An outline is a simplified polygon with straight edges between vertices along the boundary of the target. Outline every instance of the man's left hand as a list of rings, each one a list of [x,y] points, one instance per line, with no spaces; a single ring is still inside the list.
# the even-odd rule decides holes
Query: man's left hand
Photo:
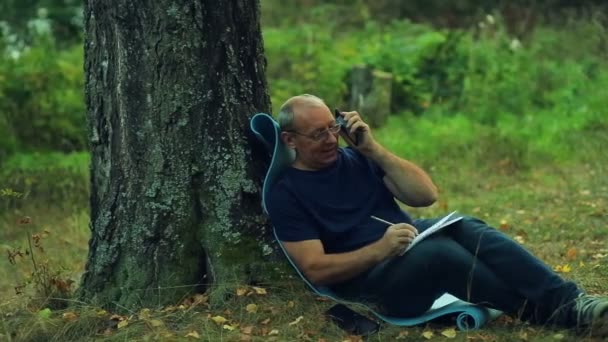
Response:
[[[354,111],[349,112],[341,112],[346,122],[346,127],[348,131],[351,136],[357,136],[358,141],[357,145],[351,147],[355,148],[368,157],[372,155],[377,148],[378,144],[373,137],[371,133],[371,130],[368,124],[364,122],[358,112]]]

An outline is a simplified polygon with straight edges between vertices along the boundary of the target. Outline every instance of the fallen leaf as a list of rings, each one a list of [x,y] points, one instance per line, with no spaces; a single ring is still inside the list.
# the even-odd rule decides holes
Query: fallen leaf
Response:
[[[455,329],[454,328],[450,328],[442,331],[441,334],[442,335],[448,338],[455,338],[457,334]]]
[[[279,334],[279,330],[275,329],[271,330],[268,334],[268,336],[278,335]]]
[[[563,340],[565,336],[563,334],[559,333],[555,334],[553,336],[554,339],[559,340]]]
[[[519,334],[519,338],[524,341],[527,341],[528,339],[528,333],[526,332],[522,332]]]
[[[246,288],[237,288],[236,291],[237,296],[243,296],[247,293],[248,289]]]
[[[295,318],[297,319],[289,323],[289,326],[295,325],[299,323],[304,317],[302,316],[297,317],[299,318]]]
[[[523,236],[521,235],[516,235],[514,238],[514,240],[521,244],[524,244],[525,242],[525,240]]]
[[[102,310],[98,310],[96,313],[97,316],[100,317],[106,316],[108,314],[106,310],[100,309]]]
[[[226,324],[225,324],[221,327],[224,329],[230,331],[232,331],[236,329],[236,327],[232,325]]]
[[[555,271],[559,273],[567,273],[571,272],[571,266],[568,264],[564,264],[566,265],[557,265],[553,268],[554,270]]]
[[[266,325],[270,322],[270,318],[268,318],[260,322],[261,324]]]
[[[291,308],[295,307],[295,302],[293,301],[289,301],[287,305],[290,309]]]
[[[204,295],[200,294],[196,294],[193,299],[193,304],[194,306],[202,304],[206,304],[208,301],[208,297]]]
[[[422,335],[425,339],[429,339],[433,338],[434,334],[432,331],[428,330],[422,333]]]
[[[250,335],[251,333],[252,335],[253,329],[255,327],[251,326],[246,326],[248,327],[244,327],[240,329],[241,333]]]
[[[361,342],[363,341],[361,337],[354,335],[350,335],[352,336],[347,336],[349,337],[341,342]]]
[[[252,287],[252,289],[257,293],[255,294],[262,295],[266,295],[267,293],[267,292],[264,288],[258,287]]]
[[[246,307],[246,311],[249,313],[256,313],[258,308],[256,304],[248,304]]]
[[[122,320],[118,323],[117,328],[120,329],[124,328],[124,327],[128,326],[129,322],[126,318],[125,320]]]
[[[161,320],[155,319],[151,320],[149,322],[152,327],[158,327],[164,325],[164,324]]]
[[[149,308],[145,308],[141,310],[138,316],[139,316],[140,319],[144,320],[148,320],[150,317],[150,310]]]
[[[505,230],[509,229],[510,225],[509,225],[508,221],[503,219],[503,220],[500,221],[499,229],[504,230]]]
[[[408,331],[403,330],[401,331],[400,331],[396,338],[397,340],[406,339],[409,333],[408,332]]]
[[[570,247],[572,248],[569,248],[566,254],[566,257],[567,259],[572,261],[572,260],[576,259],[577,255],[577,249],[574,247]]]
[[[218,315],[218,316],[211,317],[211,320],[218,324],[223,324],[228,321],[227,319],[223,317]]]
[[[200,335],[196,331],[193,331],[189,332],[189,333],[184,336],[186,337],[191,337],[193,338],[200,339]]]
[[[77,320],[78,318],[76,314],[72,312],[65,312],[64,314],[63,312],[62,318],[66,321],[71,322]]]

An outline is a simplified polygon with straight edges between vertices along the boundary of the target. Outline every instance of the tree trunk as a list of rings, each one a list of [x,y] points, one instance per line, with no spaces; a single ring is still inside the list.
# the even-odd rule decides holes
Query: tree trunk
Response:
[[[92,154],[91,177],[91,236],[88,259],[80,290],[81,296],[105,306],[112,304],[126,308],[162,305],[175,302],[186,294],[212,283],[220,287],[248,281],[246,265],[255,267],[270,249],[265,218],[260,208],[260,177],[263,166],[252,158],[247,120],[256,112],[269,110],[270,106],[264,73],[265,63],[259,20],[259,1],[215,0],[86,0],[85,5],[85,65],[87,113]]]
[[[390,113],[392,92],[392,83],[393,81],[392,74],[373,69],[369,66],[365,65],[356,65],[351,69],[350,80],[350,96],[349,107],[354,110],[358,111],[369,125],[373,127],[380,127],[384,125],[387,120]]]

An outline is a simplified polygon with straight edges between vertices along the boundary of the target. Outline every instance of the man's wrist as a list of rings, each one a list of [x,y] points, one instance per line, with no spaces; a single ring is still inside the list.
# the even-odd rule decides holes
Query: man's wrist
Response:
[[[386,249],[383,244],[382,242],[382,238],[367,246],[369,247],[368,248],[371,256],[375,263],[377,263],[381,262],[387,257],[386,253]]]
[[[375,142],[374,143],[370,148],[369,148],[362,152],[366,157],[370,159],[379,164],[380,164],[386,153],[386,151],[379,143]]]

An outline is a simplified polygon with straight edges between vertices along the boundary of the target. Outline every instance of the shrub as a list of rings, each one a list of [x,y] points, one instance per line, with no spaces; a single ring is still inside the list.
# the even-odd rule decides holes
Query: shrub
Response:
[[[12,134],[0,136],[0,146],[29,151],[38,150],[46,151],[55,150],[68,152],[86,149],[86,141],[83,73],[82,68],[83,58],[82,47],[78,45],[66,50],[59,50],[49,38],[41,38],[36,44],[11,57],[6,54],[0,56],[0,118],[0,131],[7,131]]]

